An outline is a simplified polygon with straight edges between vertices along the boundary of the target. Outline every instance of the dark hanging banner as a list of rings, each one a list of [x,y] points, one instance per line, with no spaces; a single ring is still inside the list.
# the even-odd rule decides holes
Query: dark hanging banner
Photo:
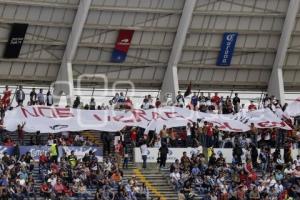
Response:
[[[20,52],[25,36],[27,30],[28,24],[24,24],[14,23],[13,25],[12,23],[12,28],[11,30],[9,39],[6,45],[6,49],[5,49],[3,57],[6,58],[18,58]]]
[[[221,46],[221,50],[219,53],[218,59],[216,65],[219,66],[230,66],[233,55],[238,34],[237,32],[226,32],[223,34],[223,38]]]

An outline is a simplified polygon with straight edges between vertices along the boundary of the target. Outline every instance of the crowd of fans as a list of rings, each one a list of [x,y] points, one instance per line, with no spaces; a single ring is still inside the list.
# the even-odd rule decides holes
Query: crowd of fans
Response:
[[[109,155],[105,157],[103,162],[99,162],[95,152],[91,151],[79,159],[72,150],[69,155],[63,151],[63,155],[59,155],[58,146],[63,144],[59,142],[59,138],[50,135],[47,143],[49,147],[49,152],[42,152],[39,157],[39,161],[35,161],[30,152],[28,152],[24,155],[20,155],[20,150],[16,149],[20,146],[16,145],[11,155],[5,151],[0,161],[0,198],[3,199],[11,198],[16,199],[22,199],[32,197],[41,196],[47,199],[65,199],[69,197],[74,197],[78,199],[86,199],[92,197],[98,200],[108,199],[121,200],[141,200],[149,198],[149,191],[145,184],[138,182],[137,177],[134,176],[129,179],[124,179],[121,162],[124,156],[124,161],[123,168],[128,168],[128,156],[125,149],[121,143],[115,148],[115,153],[121,155],[120,161],[117,156]],[[95,194],[90,191],[96,190]]]
[[[272,153],[269,147],[259,149],[261,153],[258,153],[257,148],[253,145],[250,150],[246,153],[244,163],[239,157],[238,149],[233,151],[234,157],[232,163],[226,163],[225,159],[221,153],[216,153],[212,151],[206,163],[205,155],[200,152],[195,151],[189,158],[185,151],[180,160],[176,160],[170,167],[170,180],[179,194],[180,199],[191,199],[197,193],[203,196],[208,200],[225,200],[229,199],[234,200],[248,199],[253,200],[263,199],[274,200],[300,199],[300,155],[295,161],[287,154],[281,155],[279,148]],[[195,188],[192,190],[192,184]]]
[[[42,140],[39,132],[30,137],[29,145],[50,145],[50,152],[46,154],[41,154],[38,165],[34,163],[29,152],[24,155],[18,155],[18,145],[23,145],[24,139],[24,124],[19,125],[17,131],[18,141],[14,141],[9,135],[1,134],[3,145],[16,147],[13,155],[9,156],[6,152],[0,162],[0,197],[11,197],[17,199],[22,199],[26,197],[35,196],[37,192],[47,199],[73,197],[85,199],[91,196],[90,189],[97,188],[95,199],[120,199],[137,200],[149,198],[149,192],[145,184],[138,183],[137,178],[133,177],[129,180],[123,179],[123,172],[121,168],[128,168],[128,147],[124,139],[129,137],[133,147],[142,145],[141,149],[149,147],[158,147],[161,154],[166,156],[160,157],[160,167],[165,167],[168,147],[186,147],[190,146],[200,149],[189,158],[186,153],[170,167],[170,178],[175,188],[179,193],[179,199],[193,199],[193,191],[192,186],[196,185],[196,192],[205,195],[207,199],[275,199],[300,198],[300,157],[293,162],[290,151],[294,147],[299,147],[300,129],[289,121],[284,119],[294,129],[290,131],[279,129],[257,129],[252,123],[249,131],[245,133],[232,133],[219,130],[218,126],[214,126],[208,122],[188,123],[186,127],[174,128],[164,128],[157,133],[151,130],[145,137],[143,128],[135,128],[117,133],[119,139],[115,144],[115,157],[111,156],[110,148],[113,142],[112,134],[102,134],[105,158],[103,163],[98,162],[97,158],[92,151],[85,155],[82,159],[78,159],[74,153],[58,155],[57,146],[93,146],[97,143],[79,134],[71,134],[67,132],[56,134],[49,134],[46,143]],[[232,99],[228,96],[224,98],[216,93],[212,97],[209,92],[206,97],[202,92],[198,94],[194,93],[187,103],[185,96],[178,92],[175,102],[167,102],[167,105],[183,107],[202,112],[225,114],[237,113],[241,110],[255,110],[259,108],[252,100],[247,109],[242,103],[237,93]],[[94,97],[85,106],[78,95],[71,107],[90,110],[119,109],[130,109],[134,107],[130,98],[122,93],[116,93],[107,106],[103,104],[97,106]],[[30,99],[27,105],[53,105],[53,98],[49,90],[45,96],[41,88],[37,94],[34,87],[30,93]],[[227,165],[222,154],[212,152],[207,161],[202,152],[203,146],[210,149],[217,148],[233,148],[233,162]],[[262,100],[262,107],[274,110],[278,109],[285,111],[287,104],[283,105],[273,96],[266,95]],[[12,92],[7,86],[0,101],[0,115],[3,119],[6,110],[10,109]],[[151,95],[146,95],[140,108],[147,109],[162,107],[162,103],[159,98],[154,99]],[[18,106],[23,106],[25,95],[21,85],[16,91],[14,97]],[[39,179],[43,181],[38,192],[35,185],[37,181],[32,172],[38,169],[39,173]],[[280,155],[279,147],[284,149],[284,155]],[[276,148],[275,152],[271,154],[270,148]],[[146,160],[142,166],[146,169]]]

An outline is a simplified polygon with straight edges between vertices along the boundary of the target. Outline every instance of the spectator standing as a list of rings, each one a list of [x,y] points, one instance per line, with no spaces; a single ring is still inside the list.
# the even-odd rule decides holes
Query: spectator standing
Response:
[[[5,89],[3,92],[2,102],[4,109],[7,109],[10,104],[10,100],[11,94],[12,93],[8,86],[6,84]]]
[[[32,88],[32,91],[30,93],[30,105],[35,105],[36,103],[37,93],[36,95],[35,88]]]
[[[234,112],[237,113],[239,112],[240,108],[240,98],[238,97],[238,93],[235,93],[235,97],[233,98]]]
[[[219,109],[219,105],[221,100],[220,97],[219,97],[217,92],[215,92],[215,94],[211,99],[211,103],[215,106],[217,107],[214,109]]]
[[[243,155],[243,151],[240,145],[241,144],[236,144],[234,148],[233,147],[233,151],[232,154],[233,152],[233,157],[234,157],[237,163],[242,163],[242,161],[241,156]]]
[[[131,129],[130,136],[131,142],[134,148],[136,146],[137,134],[136,128],[135,127]]]
[[[53,144],[51,144],[50,149],[50,158],[52,162],[57,163],[58,161],[58,157],[59,153],[56,139],[54,139],[53,142]]]
[[[103,154],[105,155],[109,155],[110,153],[110,149],[112,140],[112,136],[110,135],[113,133],[102,133],[101,136],[101,138],[103,142]]]
[[[178,96],[177,94],[176,99],[178,106],[183,107],[185,103],[184,96],[180,93],[182,92],[178,91]]]
[[[163,125],[163,128],[160,132],[161,144],[164,143],[168,144],[168,133],[166,127],[166,125]]]
[[[25,99],[25,94],[23,90],[23,87],[20,85],[18,90],[17,90],[15,95],[16,97],[17,106],[23,106],[23,102]]]
[[[121,166],[122,157],[124,152],[123,151],[123,147],[122,142],[120,139],[117,144],[116,146],[115,144],[115,151],[117,162],[117,167],[120,168]]]
[[[38,131],[36,132],[35,141],[35,145],[41,145],[41,138],[40,131]]]
[[[140,149],[142,157],[143,163],[142,168],[145,169],[147,168],[147,161],[148,149],[147,145],[145,141],[143,141],[142,146],[141,144]]]
[[[166,166],[167,154],[168,156],[169,151],[166,143],[162,143],[162,145],[159,149],[160,164],[160,168],[165,168]]]
[[[157,108],[161,107],[161,102],[159,98],[156,98],[155,107]]]
[[[198,99],[198,95],[197,97],[196,92],[194,92],[194,94],[191,98],[191,105],[193,106],[193,110],[196,110],[197,109]]]
[[[44,105],[45,103],[43,91],[43,89],[40,89],[40,91],[37,95],[37,101],[38,105]]]
[[[73,108],[75,108],[76,109],[77,107],[78,109],[81,103],[80,101],[80,97],[78,96],[77,96],[73,104]]]
[[[89,104],[89,109],[91,110],[95,110],[96,108],[96,106],[95,99],[92,97]]]
[[[255,106],[253,99],[252,101],[251,99],[250,104],[248,107],[248,110],[251,111],[257,110],[256,104]]]
[[[21,126],[20,123],[17,128],[18,138],[20,144],[23,144],[24,140],[24,130],[23,130],[25,125],[25,121],[24,124],[23,122]]]
[[[46,102],[47,106],[52,106],[53,104],[53,97],[49,89],[46,96]]]

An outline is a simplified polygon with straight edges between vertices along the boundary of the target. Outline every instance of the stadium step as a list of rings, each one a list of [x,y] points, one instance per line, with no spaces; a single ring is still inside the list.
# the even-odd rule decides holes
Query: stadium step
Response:
[[[86,138],[86,137],[95,144],[101,146],[99,145],[103,146],[102,144],[101,137],[99,133],[95,133],[86,131],[82,132],[81,131],[81,135]]]
[[[165,168],[167,169],[160,169],[159,172],[164,178],[167,182],[169,186],[170,185],[175,191],[175,188],[171,182],[169,175],[170,175],[169,169]],[[195,195],[194,200],[199,200],[204,199],[205,195],[201,194],[198,193],[194,186],[193,187],[193,192],[196,196]]]
[[[140,182],[140,184],[145,183],[149,190],[150,194],[150,199],[152,198],[154,199],[159,198],[162,200],[176,200],[178,199],[178,195],[176,191],[170,186],[165,178],[162,174],[160,174],[158,169],[144,169],[135,168],[126,170],[124,170],[124,177],[122,177],[126,180],[130,179],[132,176],[136,176]]]

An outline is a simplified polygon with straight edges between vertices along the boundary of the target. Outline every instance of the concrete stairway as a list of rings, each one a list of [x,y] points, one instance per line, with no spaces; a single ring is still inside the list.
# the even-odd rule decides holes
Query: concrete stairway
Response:
[[[140,184],[145,183],[148,188],[150,192],[150,199],[157,199],[159,196],[161,200],[177,200],[178,198],[178,194],[174,190],[172,186],[170,186],[168,182],[164,176],[160,173],[158,169],[154,168],[142,169],[134,167],[127,169],[124,170],[124,177],[122,178],[129,180],[132,176],[136,176],[140,182]]]
[[[160,170],[159,171],[159,172],[164,178],[167,182],[173,189],[174,191],[175,189],[175,188],[171,182],[169,175],[170,175],[169,169],[162,169]],[[204,198],[206,196],[204,195],[197,194],[199,193],[196,191],[194,184],[193,186],[193,191],[196,196],[195,195],[194,200],[200,200]]]
[[[80,133],[82,136],[86,138],[86,136],[89,140],[90,141],[91,141],[98,146],[103,146],[103,144],[101,140],[101,136],[99,132],[97,133],[88,131],[84,131]]]

